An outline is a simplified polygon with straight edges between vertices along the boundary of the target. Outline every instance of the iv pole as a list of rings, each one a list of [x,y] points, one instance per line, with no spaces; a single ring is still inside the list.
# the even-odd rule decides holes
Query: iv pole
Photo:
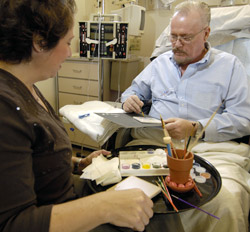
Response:
[[[99,91],[100,95],[100,99],[101,101],[105,100],[103,98],[104,93],[103,95],[104,89],[103,90],[104,86],[104,60],[100,58],[101,42],[101,21],[102,21],[101,17],[99,17],[99,36],[98,40],[99,38],[98,54],[98,58],[101,63],[101,75],[99,89],[100,87]],[[101,10],[102,8],[101,15],[99,16],[103,15],[105,12],[105,0],[100,0],[102,1],[102,5]],[[99,6],[99,1],[98,4]]]

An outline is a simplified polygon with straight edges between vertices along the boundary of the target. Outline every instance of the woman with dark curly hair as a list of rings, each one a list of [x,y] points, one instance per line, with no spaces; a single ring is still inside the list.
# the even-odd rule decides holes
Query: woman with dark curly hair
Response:
[[[93,152],[85,159],[72,158],[71,144],[62,123],[52,108],[35,85],[35,83],[55,76],[61,65],[67,57],[71,56],[70,44],[73,37],[73,30],[75,7],[75,0],[0,0],[0,135],[0,231],[88,231],[102,224],[109,223],[119,226],[132,228],[139,231],[143,231],[153,214],[153,203],[143,192],[137,189],[122,191],[116,191],[104,192],[80,198],[75,192],[73,183],[72,166],[78,163],[79,171],[91,163],[92,158],[101,154],[108,155],[108,151],[102,150]]]

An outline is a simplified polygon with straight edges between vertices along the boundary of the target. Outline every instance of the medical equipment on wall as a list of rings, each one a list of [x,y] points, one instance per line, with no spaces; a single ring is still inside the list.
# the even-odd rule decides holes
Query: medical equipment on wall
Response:
[[[144,31],[145,19],[145,8],[137,5],[131,4],[117,10],[111,11],[111,14],[92,14],[89,21],[79,22],[80,36],[80,56],[90,58],[97,57],[109,59],[128,59],[128,52],[134,49],[138,49],[139,46],[136,46],[138,42],[135,38],[141,37]],[[129,48],[129,43],[131,45]]]
[[[92,58],[96,57],[114,59],[126,59],[128,51],[128,42],[127,38],[128,30],[129,23],[125,22],[103,21],[97,20],[99,21],[93,21],[79,22],[80,36],[80,57]],[[100,17],[107,17],[104,15],[100,15]]]

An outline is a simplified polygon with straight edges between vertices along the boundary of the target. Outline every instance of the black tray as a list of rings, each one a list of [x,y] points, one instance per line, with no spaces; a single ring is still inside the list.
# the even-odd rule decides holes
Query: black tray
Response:
[[[216,169],[211,163],[200,157],[194,154],[194,158],[195,162],[200,164],[200,166],[205,168],[207,172],[211,173],[211,178],[206,181],[206,183],[196,183],[199,189],[203,196],[201,197],[196,193],[194,189],[188,192],[184,193],[175,192],[168,188],[170,193],[198,207],[210,201],[217,195],[220,190],[221,186],[221,178],[219,173]],[[176,213],[172,206],[168,201],[165,196],[161,193],[152,199],[154,202],[154,213]],[[119,157],[119,151],[127,151],[146,150],[150,148],[155,149],[159,148],[159,147],[148,145],[141,146],[133,146],[121,148],[112,151],[112,157]],[[89,186],[94,193],[104,191],[113,185],[109,185],[104,187],[100,185],[96,185],[96,181],[88,181]],[[192,207],[172,197],[172,199],[179,212],[186,211]],[[154,180],[157,180],[158,176],[147,176],[143,177],[139,177],[155,184]]]

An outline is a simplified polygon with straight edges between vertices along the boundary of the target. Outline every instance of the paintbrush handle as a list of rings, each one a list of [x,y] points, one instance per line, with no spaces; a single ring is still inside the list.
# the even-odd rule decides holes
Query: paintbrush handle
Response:
[[[217,219],[221,219],[220,218],[202,209],[194,205],[193,205],[190,203],[174,195],[171,196],[186,204],[188,204],[188,205],[201,211]]]
[[[178,210],[174,204],[170,195],[167,189],[168,194],[167,195],[166,190],[164,186],[161,185],[164,183],[164,182],[161,184],[161,181],[159,177],[158,176],[159,182],[159,184],[156,180],[155,182],[161,189],[162,193],[164,194],[167,199],[171,204],[175,211],[178,212]]]
[[[170,144],[167,144],[168,155],[171,156],[172,156],[171,148]]]
[[[170,200],[168,196],[164,190],[162,190],[162,192],[166,197],[171,204],[175,211],[178,212],[178,210],[174,204],[173,201]]]
[[[177,158],[179,158],[177,154],[176,149],[175,150],[174,145],[172,141],[171,140],[170,144],[174,154],[175,158],[179,159]]]
[[[164,186],[164,190],[166,191],[168,195],[170,200],[172,201],[172,199],[167,187],[166,183],[161,175],[162,182]],[[159,177],[158,176],[158,178],[159,178]]]
[[[202,196],[202,194],[199,189],[195,182],[194,183],[194,189],[201,198]],[[194,180],[193,179],[193,181],[194,181]]]
[[[165,126],[163,130],[164,130],[164,133],[165,137],[170,137],[170,136]]]
[[[193,143],[194,144],[191,144],[188,150],[189,151],[191,151],[193,147],[197,144],[198,141],[202,136],[204,132],[214,117],[221,106],[224,102],[224,99],[214,112],[210,118],[205,126],[197,137]]]

